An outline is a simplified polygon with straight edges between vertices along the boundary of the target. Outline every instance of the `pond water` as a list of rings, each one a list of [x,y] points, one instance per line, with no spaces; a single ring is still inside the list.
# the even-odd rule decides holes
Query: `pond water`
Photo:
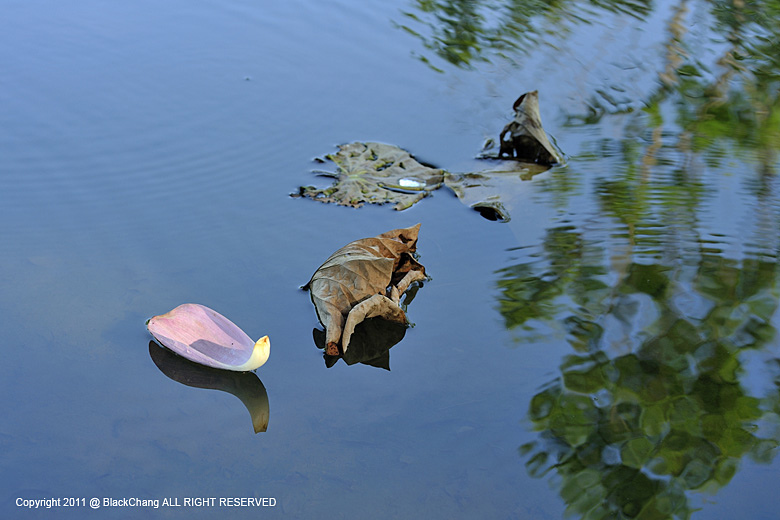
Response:
[[[774,0],[750,4],[700,1],[612,2],[433,1],[131,2],[6,0],[0,22],[0,250],[0,317],[5,349],[0,371],[0,452],[3,518],[215,518],[562,518],[773,518],[780,421],[778,326],[780,219],[778,152],[780,148],[780,6]],[[315,159],[350,141],[390,142],[451,173],[483,169],[475,154],[510,120],[514,99],[537,89],[544,126],[567,160],[530,180],[505,175],[495,190],[510,218],[506,223],[486,220],[444,187],[405,211],[370,205],[355,209],[290,197],[302,185],[330,183],[312,174]],[[389,353],[389,370],[359,363],[327,366],[311,335],[320,326],[308,294],[298,289],[331,253],[349,241],[420,222],[419,257],[430,275],[406,309],[413,326]],[[253,375],[237,379],[195,369],[151,343],[144,321],[187,301],[207,305],[226,315],[254,338],[271,336],[271,359]],[[267,507],[219,505],[219,498],[273,498]],[[268,414],[267,430],[256,434],[248,410]],[[28,508],[29,501],[60,498],[57,510]],[[85,513],[94,497],[102,511]],[[68,497],[86,501],[66,508]]]

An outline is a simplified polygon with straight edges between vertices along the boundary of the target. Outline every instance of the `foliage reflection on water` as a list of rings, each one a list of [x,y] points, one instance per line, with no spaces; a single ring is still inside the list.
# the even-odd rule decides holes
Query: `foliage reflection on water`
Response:
[[[765,152],[764,165],[774,164],[780,137],[780,94],[780,38],[780,2],[774,0],[746,3],[742,0],[719,1],[715,0],[660,2],[609,0],[539,2],[524,0],[414,0],[414,9],[403,12],[404,22],[396,25],[418,38],[441,59],[456,67],[471,68],[477,63],[499,59],[519,64],[521,57],[540,51],[545,44],[555,48],[577,25],[592,25],[609,13],[621,14],[642,21],[661,8],[669,9],[662,70],[644,70],[643,83],[658,85],[641,99],[632,99],[618,78],[590,93],[588,113],[571,115],[572,125],[598,123],[604,115],[639,110],[649,117],[655,130],[663,126],[661,103],[669,100],[676,109],[676,132],[681,148],[702,152],[713,146],[717,139],[726,138],[740,148]],[[709,150],[712,161],[723,157],[721,150]],[[419,56],[434,69],[442,70],[431,58]],[[698,25],[709,25],[704,33],[691,30]],[[657,141],[663,134],[657,131],[652,137]]]
[[[776,174],[780,129],[780,1],[681,2],[670,5],[661,70],[647,71],[646,84],[655,85],[642,100],[618,97],[629,89],[617,83],[590,93],[587,111],[567,116],[568,128],[595,127],[610,118],[622,125],[622,136],[587,143],[564,169],[550,172],[540,185],[564,216],[550,225],[542,244],[516,250],[523,260],[499,271],[499,311],[520,342],[546,341],[557,332],[563,333],[575,352],[562,359],[559,377],[549,382],[530,402],[529,417],[540,436],[520,449],[531,476],[557,476],[568,511],[586,518],[688,518],[692,512],[689,491],[714,491],[730,482],[746,455],[759,462],[771,462],[780,443],[780,401],[775,316],[778,305],[778,260],[780,204]],[[570,27],[597,18],[593,12],[619,12],[641,19],[658,6],[644,2],[417,1],[405,27],[443,60],[462,68],[513,53],[531,53],[554,29],[562,39]],[[756,390],[756,375],[747,368],[747,360],[758,354],[775,372],[767,390]],[[708,12],[706,37],[692,35],[691,8]],[[740,194],[731,193],[734,182],[725,182],[729,168],[739,171]],[[709,44],[716,49],[708,63],[696,52]],[[588,164],[596,163],[599,174],[588,174]],[[735,225],[737,214],[749,215]],[[727,199],[735,206],[718,207]]]
[[[745,349],[763,350],[775,340],[776,330],[770,321],[777,308],[777,262],[750,257],[738,263],[707,247],[687,253],[679,262],[628,263],[613,284],[605,281],[607,266],[598,244],[570,226],[551,229],[545,242],[544,261],[516,265],[501,272],[502,310],[509,326],[527,326],[533,320],[560,320],[576,353],[564,357],[560,366],[561,375],[533,397],[528,414],[541,438],[521,447],[530,474],[541,477],[553,469],[562,478],[561,493],[571,511],[596,518],[608,515],[649,518],[687,517],[690,511],[685,492],[691,490],[714,490],[730,481],[745,454],[760,462],[772,460],[780,439],[780,430],[767,427],[777,423],[780,396],[776,388],[767,395],[753,395],[742,381],[747,375],[742,357]]]
[[[624,13],[640,18],[648,15],[652,9],[651,3],[641,0],[634,2],[620,0],[570,1],[545,2],[534,0],[414,0],[414,10],[404,11],[405,23],[397,24],[405,31],[419,38],[425,47],[452,65],[468,69],[478,62],[490,61],[492,57],[507,58],[520,53],[527,54],[548,36],[566,34],[572,26],[595,18],[600,10]],[[440,70],[427,56],[419,55],[420,59],[435,69]]]

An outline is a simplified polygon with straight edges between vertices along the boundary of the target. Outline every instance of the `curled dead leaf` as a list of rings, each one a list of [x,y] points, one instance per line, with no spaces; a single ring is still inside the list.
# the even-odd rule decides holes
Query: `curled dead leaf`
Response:
[[[335,252],[318,268],[310,280],[303,288],[309,290],[319,319],[326,329],[326,353],[338,356],[340,344],[343,353],[347,351],[356,326],[367,319],[377,317],[398,323],[406,323],[406,316],[400,306],[400,297],[412,283],[425,280],[425,268],[414,258],[420,225],[394,230],[373,237],[353,241]]]
[[[558,153],[549,140],[542,125],[538,99],[538,91],[534,90],[521,95],[513,105],[514,119],[504,127],[499,136],[499,154],[483,153],[482,158],[507,158],[549,165],[561,162]]]

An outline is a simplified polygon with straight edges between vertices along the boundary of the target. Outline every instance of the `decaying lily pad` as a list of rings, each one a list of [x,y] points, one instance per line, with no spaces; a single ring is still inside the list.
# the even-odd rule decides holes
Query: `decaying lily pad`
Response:
[[[332,186],[322,189],[311,186],[301,187],[295,196],[307,197],[323,202],[335,203],[346,206],[359,207],[364,203],[384,204],[393,202],[396,210],[406,209],[420,200],[439,187],[443,181],[444,171],[421,164],[406,151],[395,146],[371,142],[354,142],[339,146],[339,152],[327,155],[326,159],[332,161],[337,167],[336,172],[317,171],[318,174],[337,179]]]
[[[523,189],[523,181],[529,181],[535,176],[549,169],[549,166],[532,163],[504,160],[493,160],[490,168],[473,173],[447,175],[445,185],[452,190],[461,201],[479,213],[488,220],[507,222],[511,219],[511,209],[513,200]]]
[[[366,319],[378,317],[397,323],[406,323],[406,316],[400,305],[400,297],[411,284],[425,279],[425,268],[414,258],[420,225],[394,230],[373,237],[353,241],[335,252],[318,268],[310,280],[303,288],[309,290],[319,319],[326,329],[326,353],[335,356],[348,350],[355,327]]]
[[[536,90],[521,95],[514,103],[515,118],[500,132],[498,149],[487,147],[476,158],[489,160],[491,164],[474,172],[454,173],[420,164],[406,151],[391,145],[369,142],[356,142],[340,146],[339,151],[325,157],[337,165],[336,172],[317,172],[322,175],[336,178],[335,183],[328,188],[301,187],[296,196],[358,208],[364,203],[394,203],[397,210],[406,209],[443,185],[451,189],[463,202],[491,220],[507,221],[511,219],[508,201],[520,186],[518,181],[527,180],[561,162],[559,154],[548,138],[542,126]]]

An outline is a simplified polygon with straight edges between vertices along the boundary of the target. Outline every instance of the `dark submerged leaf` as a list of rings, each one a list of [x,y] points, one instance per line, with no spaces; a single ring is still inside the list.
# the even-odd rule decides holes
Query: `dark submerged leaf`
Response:
[[[538,103],[538,90],[522,94],[515,102],[513,106],[515,113],[514,119],[504,127],[499,137],[500,148],[497,156],[488,154],[482,156],[486,158],[506,158],[542,164],[552,165],[561,162],[558,154],[550,142],[543,128]]]

